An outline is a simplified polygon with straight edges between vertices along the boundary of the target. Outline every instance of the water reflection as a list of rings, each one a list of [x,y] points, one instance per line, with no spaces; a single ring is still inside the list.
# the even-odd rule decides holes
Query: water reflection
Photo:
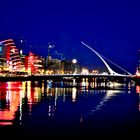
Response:
[[[72,101],[75,102],[76,102],[76,96],[77,90],[74,86],[72,89]]]
[[[115,90],[107,90],[105,95],[99,103],[100,104],[98,104],[94,107],[95,108],[90,110],[90,114],[92,114],[97,111],[101,109],[102,109],[103,106],[110,100],[116,96],[118,96],[120,94],[125,93],[125,91]]]
[[[15,125],[16,123],[21,125],[26,122],[30,118],[38,116],[43,114],[46,117],[45,115],[50,118],[55,118],[53,117],[59,116],[56,120],[61,118],[63,121],[63,117],[64,117],[64,121],[68,116],[77,115],[74,119],[76,119],[80,120],[80,123],[83,123],[83,116],[86,114],[90,115],[99,111],[103,109],[103,107],[115,97],[125,93],[127,91],[117,90],[106,90],[100,89],[100,90],[96,88],[89,89],[89,84],[87,78],[80,83],[82,85],[81,87],[77,87],[75,81],[74,82],[74,87],[53,87],[52,85],[52,81],[46,81],[48,82],[41,81],[37,81],[33,82],[29,81],[19,82],[6,82],[0,83],[0,125],[10,125],[14,124]],[[97,82],[94,82],[90,85],[97,86]],[[139,92],[140,90],[137,86],[137,92]],[[117,84],[117,86],[122,86],[119,84]],[[46,121],[47,119],[48,118],[43,119]],[[65,116],[60,116],[63,114]],[[114,83],[113,87],[116,84]],[[101,86],[103,86],[102,83]]]
[[[19,120],[22,121],[22,117],[23,107],[26,103],[27,104],[29,105],[29,113],[31,113],[32,109],[32,104],[36,104],[36,103],[40,102],[41,95],[40,88],[36,87],[35,88],[31,88],[31,81],[26,81],[28,82],[4,82],[0,83],[0,125],[9,125],[13,124],[13,122],[16,116],[16,113],[19,109]]]
[[[140,110],[140,86],[138,84],[136,87],[136,93],[139,94],[139,112]]]
[[[21,83],[17,82],[13,82],[13,83],[8,82],[6,83],[1,83],[0,86],[0,125],[11,125],[12,123],[12,121],[15,117],[15,113],[18,109],[19,104],[20,100],[20,93],[19,95],[20,91]]]

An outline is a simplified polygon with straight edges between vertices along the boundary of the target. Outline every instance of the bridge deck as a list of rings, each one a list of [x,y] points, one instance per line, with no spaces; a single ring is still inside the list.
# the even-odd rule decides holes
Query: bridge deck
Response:
[[[34,80],[38,80],[53,79],[61,79],[76,78],[109,78],[107,79],[113,78],[117,79],[118,77],[118,79],[122,78],[131,79],[133,80],[137,78],[136,77],[135,75],[103,75],[95,74],[97,75],[93,74],[88,75],[72,74],[65,74],[67,75],[63,74],[65,75],[40,75],[34,76],[36,75],[28,76],[18,76],[4,77],[0,77],[0,81],[25,81]]]

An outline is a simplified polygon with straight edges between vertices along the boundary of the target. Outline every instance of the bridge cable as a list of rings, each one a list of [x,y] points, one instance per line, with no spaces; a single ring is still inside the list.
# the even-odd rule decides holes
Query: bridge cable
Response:
[[[114,65],[117,66],[120,69],[127,73],[128,75],[133,75],[124,69],[123,68],[116,64],[112,61],[102,55],[96,52],[95,50],[93,50],[94,49],[89,46],[83,42],[82,40],[81,43],[92,51],[104,62],[105,65],[106,65],[106,67],[108,68],[108,70],[114,73],[119,74],[113,71],[105,61],[104,59],[105,59]],[[103,58],[105,58],[103,59]]]

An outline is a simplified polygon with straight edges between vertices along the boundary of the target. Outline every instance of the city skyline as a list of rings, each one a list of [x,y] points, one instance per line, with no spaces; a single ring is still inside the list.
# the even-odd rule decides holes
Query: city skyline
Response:
[[[31,49],[35,53],[43,56],[47,55],[47,46],[49,42],[55,45],[54,52],[55,48],[59,53],[63,53],[65,57],[69,57],[69,59],[76,58],[79,63],[92,67],[94,58],[94,54],[89,50],[81,45],[81,41],[85,41],[89,45],[91,46],[101,54],[110,59],[130,72],[134,74],[136,72],[136,68],[138,64],[138,52],[140,44],[139,41],[139,24],[140,22],[138,18],[140,13],[139,7],[140,3],[132,1],[121,1],[113,2],[109,1],[103,2],[104,1],[80,2],[76,2],[72,1],[68,4],[63,1],[42,1],[38,2],[30,1],[21,1],[20,3],[16,0],[11,2],[7,1],[2,2],[2,5],[0,11],[1,19],[3,19],[1,23],[0,30],[1,34],[0,36],[0,40],[11,38],[22,38],[26,40],[27,45],[23,46],[23,50],[27,50]]]

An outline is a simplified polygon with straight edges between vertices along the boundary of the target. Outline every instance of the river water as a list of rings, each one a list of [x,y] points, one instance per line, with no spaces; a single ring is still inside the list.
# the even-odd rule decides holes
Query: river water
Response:
[[[139,135],[140,117],[139,106],[139,98],[140,88],[139,86],[127,87],[123,85],[119,84],[114,87],[110,89],[103,89],[93,88],[89,89],[87,86],[81,87],[64,87],[60,85],[58,86],[52,86],[52,83],[50,81],[45,87],[42,82],[41,84],[38,82],[24,81],[26,82],[1,82],[0,85],[0,135],[6,137],[10,136],[12,138],[30,138],[45,137],[46,139],[49,137],[75,138],[76,136],[85,137],[97,138],[104,137],[104,138],[113,136],[120,137],[125,136],[123,137],[130,136],[133,138]]]

